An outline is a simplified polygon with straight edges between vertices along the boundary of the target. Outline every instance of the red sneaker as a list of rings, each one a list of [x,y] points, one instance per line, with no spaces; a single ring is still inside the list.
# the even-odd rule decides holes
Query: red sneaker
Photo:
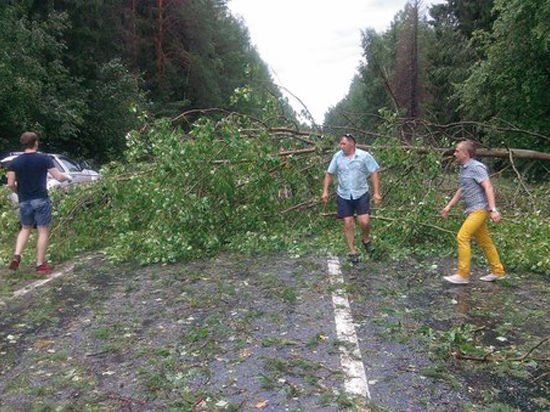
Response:
[[[14,255],[10,263],[9,268],[11,270],[16,270],[19,266],[21,260],[21,256],[19,255]]]
[[[37,273],[46,274],[52,272],[54,268],[55,267],[46,262],[44,262],[44,263],[36,267],[36,271]]]

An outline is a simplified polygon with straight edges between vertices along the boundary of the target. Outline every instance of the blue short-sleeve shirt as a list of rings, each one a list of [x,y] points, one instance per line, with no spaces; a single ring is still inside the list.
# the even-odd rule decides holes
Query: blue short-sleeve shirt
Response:
[[[459,177],[460,181],[461,197],[463,201],[464,209],[464,213],[467,214],[475,210],[485,210],[488,208],[488,204],[485,191],[481,184],[481,183],[489,178],[486,166],[482,163],[474,159],[471,159],[460,167]]]
[[[337,194],[344,199],[357,199],[369,191],[368,183],[367,179],[369,175],[379,169],[379,165],[371,154],[361,149],[356,149],[355,153],[350,160],[341,149],[333,156],[326,173],[338,176],[338,183]]]
[[[48,197],[47,184],[47,174],[49,169],[54,168],[53,160],[48,156],[44,154],[36,152],[24,153],[20,155],[11,162],[8,170],[15,172],[17,184],[17,191],[20,202]]]

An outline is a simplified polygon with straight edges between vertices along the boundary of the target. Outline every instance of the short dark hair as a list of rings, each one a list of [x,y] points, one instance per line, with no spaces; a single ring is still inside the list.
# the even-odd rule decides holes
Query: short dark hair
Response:
[[[354,144],[356,144],[356,139],[352,134],[346,133],[347,134],[343,134],[342,137],[344,137],[348,139],[353,141]]]
[[[20,137],[20,143],[24,149],[31,148],[33,148],[38,140],[38,137],[36,133],[32,132],[24,132]]]

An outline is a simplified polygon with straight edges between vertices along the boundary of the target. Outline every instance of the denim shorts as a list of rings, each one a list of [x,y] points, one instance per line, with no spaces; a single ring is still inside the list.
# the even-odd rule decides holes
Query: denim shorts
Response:
[[[51,221],[51,203],[49,198],[39,198],[37,199],[33,199],[21,202],[19,206],[20,212],[20,220],[22,226],[48,226]]]
[[[370,214],[370,198],[369,191],[357,199],[345,199],[337,195],[337,218],[343,218],[353,216],[354,214],[361,215]]]

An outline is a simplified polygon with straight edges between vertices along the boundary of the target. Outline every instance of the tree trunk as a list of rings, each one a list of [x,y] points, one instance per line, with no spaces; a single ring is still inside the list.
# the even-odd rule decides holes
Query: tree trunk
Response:
[[[487,149],[476,149],[476,157],[488,157],[509,158],[511,153],[514,158],[529,159],[550,161],[550,153],[541,152],[532,150],[510,148],[512,149],[500,148],[491,148]],[[440,148],[413,146],[403,146],[400,148],[420,153],[430,153],[434,151],[441,153],[443,155],[451,156],[455,149],[453,148]],[[395,146],[383,146],[357,145],[357,147],[365,150],[388,149],[395,148]]]
[[[407,117],[414,121],[418,116],[418,2],[417,0],[412,3],[409,13],[408,20],[409,20],[406,46],[408,47],[408,73],[406,77],[407,85],[406,89],[407,93],[406,99]],[[404,128],[404,135],[406,142],[410,144],[413,142],[415,130],[414,122],[407,122]]]
[[[132,65],[136,68],[138,65],[137,56],[138,52],[137,42],[138,44],[137,35],[137,29],[136,0],[131,0],[130,21],[130,38],[129,42],[130,52],[132,60]]]
[[[164,0],[157,0],[157,31],[155,40],[156,62],[157,79],[157,83],[160,83],[164,72],[165,58],[163,49],[164,35],[165,31],[164,16]]]
[[[410,51],[411,55],[410,60],[410,86],[409,109],[409,117],[415,120],[418,115],[418,0],[415,0],[412,11],[412,35],[411,40],[412,42]]]

